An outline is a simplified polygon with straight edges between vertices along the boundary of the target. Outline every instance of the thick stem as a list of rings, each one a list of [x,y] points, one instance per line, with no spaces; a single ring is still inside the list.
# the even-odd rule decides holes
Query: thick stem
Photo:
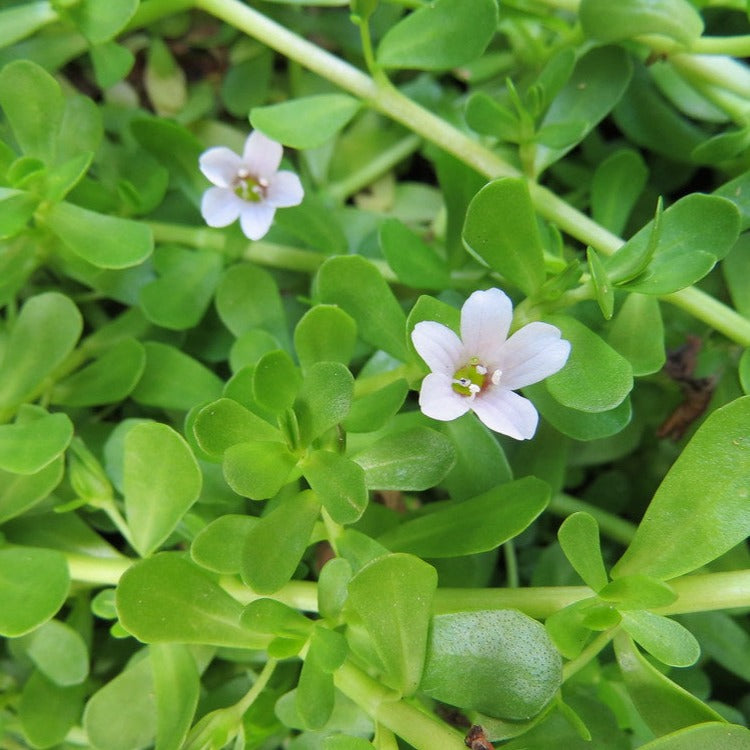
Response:
[[[336,687],[358,705],[375,720],[418,750],[466,750],[463,737],[460,733],[432,716],[402,700],[351,662],[347,661],[333,674]]]
[[[550,500],[549,510],[557,516],[566,517],[576,512],[585,512],[595,518],[603,534],[613,540],[621,543],[626,546],[631,542],[636,530],[635,525],[584,501],[563,493],[559,493]]]

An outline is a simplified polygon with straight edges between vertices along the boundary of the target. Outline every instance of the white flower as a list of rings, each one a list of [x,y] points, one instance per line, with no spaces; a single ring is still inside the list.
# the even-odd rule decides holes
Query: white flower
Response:
[[[411,335],[416,350],[432,371],[423,380],[419,400],[422,411],[429,417],[444,421],[454,420],[472,409],[486,426],[495,431],[517,439],[529,439],[534,435],[538,421],[538,413],[531,402],[513,391],[548,377],[562,368],[570,353],[570,343],[562,338],[558,328],[542,322],[531,322],[507,338],[512,319],[512,302],[500,289],[473,292],[461,309],[461,339],[452,330],[437,322],[425,321],[417,323]]]
[[[277,208],[298,205],[302,200],[304,192],[298,176],[290,171],[278,171],[283,151],[282,146],[256,130],[247,137],[241,157],[226,147],[211,147],[200,156],[199,165],[202,172],[215,185],[202,194],[201,213],[207,224],[212,227],[225,227],[239,218],[243,233],[251,240],[257,240],[263,237],[269,229]]]

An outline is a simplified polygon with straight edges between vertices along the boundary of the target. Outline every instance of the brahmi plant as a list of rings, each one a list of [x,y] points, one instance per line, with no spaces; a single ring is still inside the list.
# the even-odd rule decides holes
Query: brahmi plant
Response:
[[[741,0],[4,0],[0,19],[0,749],[234,750],[491,750],[747,750],[750,745],[750,264],[750,45],[750,5]]]

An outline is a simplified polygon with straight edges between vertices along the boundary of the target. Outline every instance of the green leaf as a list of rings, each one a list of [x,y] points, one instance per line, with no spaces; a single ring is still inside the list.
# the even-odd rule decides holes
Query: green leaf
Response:
[[[686,0],[582,0],[579,10],[579,18],[585,34],[596,39],[600,42],[607,43],[647,35],[665,36],[687,46],[701,36],[704,27],[702,19],[697,10]]]
[[[636,64],[630,85],[613,110],[613,118],[618,127],[635,145],[643,146],[656,153],[679,163],[689,161],[689,156],[696,147],[705,140],[705,132],[690,120],[680,115],[655,87],[648,71],[644,65]]]
[[[278,104],[253,108],[250,113],[250,121],[253,127],[261,131],[269,137],[292,148],[303,149],[315,148],[327,142],[353,118],[360,106],[359,100],[343,94],[320,94],[291,100]]]
[[[0,524],[23,513],[28,509],[49,495],[59,483],[62,478],[64,470],[64,462],[62,456],[34,474],[22,475],[0,470]]]
[[[577,512],[567,517],[558,530],[558,539],[566,557],[586,585],[596,592],[606,586],[608,579],[601,553],[598,524],[594,518],[585,512]]]
[[[151,230],[146,224],[132,220],[97,213],[65,201],[50,206],[44,216],[44,220],[52,231],[77,255],[96,267],[108,269],[120,269],[138,265],[150,255],[153,249],[153,238]]]
[[[322,618],[338,621],[344,606],[348,593],[347,587],[353,573],[351,564],[344,557],[337,557],[329,560],[325,563],[319,573],[317,590],[318,602],[318,608]]]
[[[66,296],[57,292],[46,292],[27,299],[14,323],[4,348],[4,355],[0,363],[0,405],[14,406],[27,398],[73,350],[82,330],[82,317],[75,304]]]
[[[320,304],[313,307],[302,316],[296,326],[294,333],[294,346],[303,372],[317,362],[339,362],[348,366],[354,351],[357,331],[355,322],[345,311],[333,305]]]
[[[134,65],[135,57],[128,48],[113,41],[109,41],[92,46],[89,52],[97,85],[104,89],[110,88],[126,77]]]
[[[463,240],[467,248],[477,259],[502,275],[510,282],[529,295],[536,291],[544,281],[545,271],[541,241],[535,213],[525,181],[519,178],[502,178],[490,182],[475,195],[468,207],[463,232]]]
[[[94,693],[88,701],[83,716],[82,725],[89,741],[94,748],[105,750],[133,750],[146,747],[152,744],[156,731],[156,700],[150,658],[141,658]],[[127,710],[122,710],[127,704]]]
[[[609,321],[613,315],[614,307],[614,289],[609,279],[604,265],[596,251],[592,247],[587,247],[587,260],[592,283],[594,287],[597,302],[604,318]]]
[[[267,441],[269,442],[246,442],[235,444],[227,449],[224,456],[223,467],[224,477],[231,488],[240,495],[256,500],[262,500],[274,497],[287,482],[297,462],[297,457],[291,453],[284,443]]]
[[[656,492],[642,520],[630,545],[611,572],[613,578],[639,573],[666,580],[688,573],[710,562],[745,539],[750,533],[750,505],[747,501],[747,477],[750,473],[750,441],[747,435],[747,426],[750,421],[750,396],[744,396],[713,412],[701,426],[672,466]]]
[[[664,344],[664,328],[658,299],[654,296],[632,293],[627,296],[614,320],[609,332],[607,340],[611,347],[630,363],[634,376],[641,376],[658,372],[663,366],[666,360]]]
[[[676,601],[677,595],[673,589],[667,584],[651,577],[638,574],[634,574],[613,580],[598,591],[599,597],[605,601],[614,602],[619,610],[648,609],[667,606]]]
[[[660,737],[641,746],[641,750],[744,750],[750,742],[750,730],[744,727],[732,724],[728,724],[724,721],[716,721],[698,724]]]
[[[631,54],[619,46],[600,46],[589,50],[578,59],[572,75],[552,102],[541,122],[541,129],[560,124],[577,126],[579,141],[611,112],[626,91],[632,72]],[[534,165],[538,173],[557,161],[575,146],[578,141],[572,140],[562,147],[556,148],[539,145],[536,150]],[[581,123],[587,127],[581,128]]]
[[[36,31],[56,20],[59,16],[48,0],[37,0],[25,4],[7,8],[0,11],[0,48],[9,46],[15,42],[31,35]]]
[[[138,8],[138,0],[121,0],[116,3],[101,3],[96,0],[82,0],[68,9],[68,14],[78,28],[91,44],[97,44],[108,41],[124,28]]]
[[[750,317],[750,288],[743,283],[750,273],[750,233],[743,233],[739,238],[730,252],[721,264],[721,268],[725,282],[729,290],[730,296],[736,310],[741,314]]]
[[[653,656],[660,661],[671,666],[682,667],[690,666],[696,662],[700,656],[700,647],[694,636],[683,626],[674,620],[643,610],[622,612],[622,627],[631,637]]]
[[[314,524],[320,512],[320,501],[314,492],[305,491],[297,494],[284,497],[275,508],[261,518],[247,533],[244,544],[240,571],[243,579],[254,591],[264,594],[276,592],[291,579],[310,541]]]
[[[740,223],[739,213],[734,205],[727,199],[696,193],[683,197],[661,215],[659,236],[654,254],[645,271],[622,285],[629,290],[649,294],[667,294],[683,288],[697,281],[709,272],[716,262],[729,252],[738,238]],[[609,259],[605,265],[610,277],[617,280],[635,257],[639,257],[650,241],[652,222],[644,227]]]
[[[362,516],[368,504],[368,493],[365,483],[365,473],[360,465],[342,455],[326,450],[318,450],[311,453],[301,464],[301,469],[310,486],[320,498],[322,504],[335,522],[341,524],[355,523]]]
[[[268,272],[247,263],[230,266],[225,272],[216,291],[216,308],[221,320],[236,337],[248,331],[258,328],[268,331],[286,346],[288,338],[286,327],[286,317],[276,281]]]
[[[186,411],[199,404],[215,400],[221,395],[223,383],[214,373],[196,360],[175,348],[166,344],[148,341],[144,345],[146,353],[146,365],[142,376],[132,393],[133,398],[138,402],[145,405]]]
[[[253,395],[258,404],[263,408],[274,414],[281,414],[292,406],[299,390],[301,382],[301,377],[298,369],[288,354],[281,350],[275,350],[264,355],[258,362],[255,368],[253,379]]]
[[[206,179],[199,170],[198,164],[200,155],[204,149],[204,145],[184,126],[174,121],[155,117],[144,119],[135,119],[130,123],[130,128],[137,142],[164,166],[168,169],[169,173],[189,199],[196,205],[200,204],[201,195],[206,187]]]
[[[601,412],[587,412],[564,406],[549,392],[546,382],[524,387],[524,394],[529,397],[544,418],[561,433],[577,440],[586,441],[604,438],[618,433],[626,427],[631,420],[632,410],[629,396],[613,409]]]
[[[352,399],[354,383],[351,373],[344,365],[336,362],[319,362],[310,366],[304,377],[301,388],[294,405],[294,409],[297,416],[303,441],[308,444],[342,422],[348,414]]]
[[[123,400],[132,392],[144,372],[146,361],[144,346],[135,339],[127,337],[121,340],[88,365],[55,385],[50,398],[51,403],[72,407],[91,406],[115,403]]]
[[[482,91],[478,91],[471,94],[466,105],[465,115],[467,123],[472,129],[479,133],[494,136],[502,140],[516,143],[520,141],[520,123],[518,114],[508,107],[504,106]]]
[[[221,457],[228,448],[239,443],[254,441],[281,441],[280,431],[232,399],[223,398],[209,404],[199,411],[193,425],[193,430],[200,447],[210,455]]]
[[[452,440],[457,461],[442,482],[452,500],[462,500],[478,495],[491,489],[497,485],[511,480],[513,475],[504,452],[497,439],[487,427],[472,415],[468,414],[458,419],[445,423],[443,430]]]
[[[649,170],[640,154],[635,150],[624,148],[611,154],[596,167],[591,184],[591,206],[592,218],[615,234],[621,234],[625,229],[629,215],[646,185]]]
[[[43,748],[57,746],[64,741],[69,731],[79,723],[86,693],[86,684],[61,687],[45,677],[40,671],[33,670],[23,687],[18,708],[18,714],[25,737],[32,747]]]
[[[149,652],[156,705],[156,737],[155,750],[168,750],[181,747],[187,735],[192,723],[200,692],[200,680],[195,661],[190,651],[186,646],[176,643],[160,643],[149,646]]]
[[[521,533],[543,512],[549,502],[550,492],[548,485],[535,477],[527,477],[498,486],[473,498],[459,502],[442,503],[429,513],[403,523],[377,538],[380,543],[395,552],[406,552],[426,558],[456,557],[484,552],[495,548]]]
[[[3,603],[0,613],[0,636],[15,637],[30,632],[54,616],[68,596],[70,581],[66,559],[61,553],[53,550],[28,547],[6,547],[0,550],[0,599]]]
[[[73,425],[68,415],[61,413],[39,415],[10,425],[0,425],[0,469],[14,473],[26,475],[36,474],[64,452],[73,436]]]
[[[34,214],[39,203],[39,198],[32,193],[24,191],[0,187],[0,239],[7,239],[21,232],[26,226],[29,220]]]
[[[701,612],[681,616],[680,620],[685,624],[698,640],[703,654],[712,659],[729,671],[747,681],[750,679],[750,635],[737,619],[724,612]]]
[[[118,585],[116,597],[117,610],[122,626],[141,641],[150,643],[163,642],[193,643],[254,649],[264,648],[269,640],[249,631],[240,625],[242,605],[225,592],[211,577],[178,553],[167,552],[158,554],[134,564],[123,575]]]
[[[365,479],[368,487],[375,489],[411,490],[423,490],[432,487],[440,482],[452,467],[455,457],[451,442],[441,434],[427,427],[417,427],[407,430],[386,435],[352,457],[365,471]]]
[[[383,254],[401,282],[415,288],[423,288],[440,290],[450,286],[450,276],[445,261],[438,256],[436,252],[400,221],[396,219],[388,219],[380,225],[379,240]]]
[[[546,379],[546,386],[550,394],[564,406],[586,412],[603,412],[612,410],[623,402],[633,387],[632,369],[629,363],[587,327],[575,319],[567,316],[555,316],[548,320],[562,331],[562,337],[571,343],[571,352],[564,369]]]
[[[24,155],[37,158],[51,166],[55,160],[57,148],[57,136],[62,124],[65,102],[59,85],[49,73],[32,61],[20,59],[8,63],[0,72],[0,106]]]
[[[347,432],[359,433],[375,431],[385,426],[389,419],[395,415],[403,404],[409,390],[407,380],[399,379],[377,390],[355,399],[352,403],[348,414],[344,420],[343,425]]]
[[[629,637],[623,631],[614,638],[615,655],[629,695],[643,720],[655,734],[661,735],[704,722],[723,721],[718,713],[687,691],[670,680],[642,656]]]
[[[193,540],[190,549],[192,559],[202,567],[215,572],[225,574],[238,574],[241,567],[242,550],[244,546],[246,535],[259,521],[256,517],[243,515],[226,514],[215,519],[199,532]]]
[[[366,342],[387,352],[398,359],[407,362],[408,356],[405,341],[405,316],[396,298],[377,268],[364,258],[353,255],[335,257],[327,260],[321,265],[316,278],[317,294],[321,302],[338,305],[355,320],[359,334]]]
[[[164,328],[182,330],[196,326],[204,315],[213,296],[222,268],[222,259],[218,253],[207,251],[195,251],[173,246],[161,246],[153,254],[153,264],[159,274],[158,278],[142,287],[139,294],[139,302],[147,319]]]
[[[85,642],[79,633],[67,624],[54,619],[45,623],[22,639],[21,643],[24,651],[41,673],[55,684],[62,687],[81,684],[89,674],[89,655]]]
[[[488,610],[436,615],[433,620],[421,689],[430,696],[459,708],[479,711],[493,717],[517,720],[527,719],[539,713],[559,689],[562,679],[561,659],[541,624],[515,610]]]
[[[496,31],[498,16],[497,3],[493,0],[437,0],[430,5],[418,9],[390,28],[382,38],[377,50],[377,62],[385,68],[412,68],[424,70],[443,70],[459,66],[472,61],[483,53]]]
[[[385,670],[382,681],[405,696],[413,694],[418,686],[422,675],[434,594],[437,586],[437,575],[433,567],[411,555],[396,553],[377,558],[363,567],[350,582],[348,605],[356,612],[370,637],[376,652]],[[382,616],[387,611],[388,617]]]
[[[335,695],[333,677],[330,672],[323,669],[318,654],[311,645],[302,667],[295,697],[295,702],[298,714],[306,728],[313,730],[321,729],[330,719],[334,706],[334,699]]]
[[[184,439],[167,425],[155,422],[144,422],[134,426],[126,435],[124,449],[124,475],[123,479],[126,515],[131,532],[131,543],[142,557],[148,556],[164,542],[199,496],[202,483],[202,476],[196,460]]]

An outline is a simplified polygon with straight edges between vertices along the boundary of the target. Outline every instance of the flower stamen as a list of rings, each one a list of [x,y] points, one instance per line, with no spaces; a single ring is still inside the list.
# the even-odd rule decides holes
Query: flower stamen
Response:
[[[480,362],[477,357],[471,357],[468,363],[454,373],[454,377],[452,381],[453,390],[460,395],[465,396],[472,400],[479,394],[489,385],[488,368]]]

